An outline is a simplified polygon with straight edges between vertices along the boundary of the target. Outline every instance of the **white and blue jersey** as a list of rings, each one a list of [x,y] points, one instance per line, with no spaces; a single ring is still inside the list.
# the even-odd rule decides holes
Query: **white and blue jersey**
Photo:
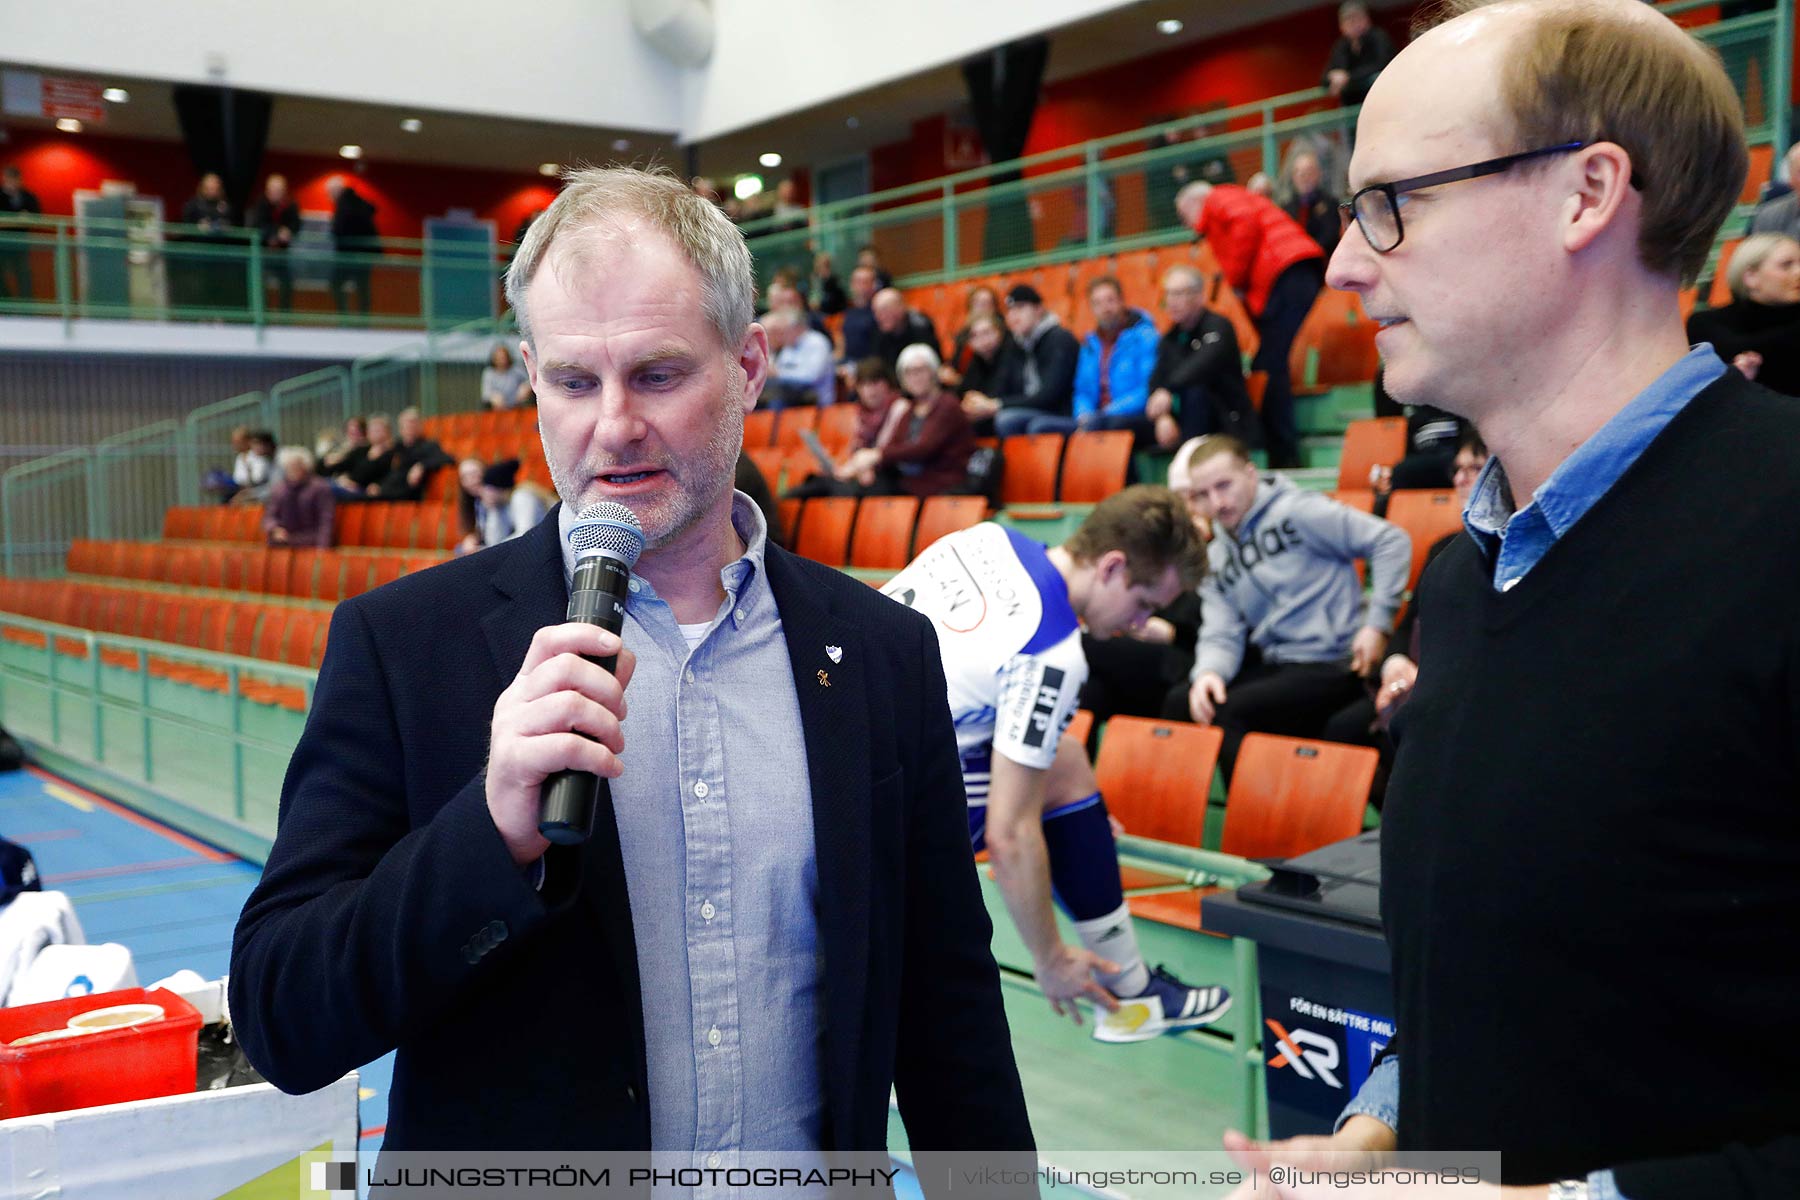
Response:
[[[1028,768],[1047,769],[1054,759],[1059,735],[1073,717],[1088,669],[1081,646],[1079,624],[1066,585],[1043,546],[999,524],[983,523],[939,539],[883,588],[883,593],[932,619],[939,640],[969,806],[986,807],[993,751]]]

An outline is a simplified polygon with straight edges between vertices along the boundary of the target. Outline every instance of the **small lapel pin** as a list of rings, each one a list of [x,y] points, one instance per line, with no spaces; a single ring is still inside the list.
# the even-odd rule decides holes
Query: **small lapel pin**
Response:
[[[831,685],[827,672],[820,669],[817,673],[817,678],[820,685],[824,687],[830,687]]]
[[[827,657],[835,664],[841,663],[843,652],[841,646],[831,645],[827,645],[825,649]]]

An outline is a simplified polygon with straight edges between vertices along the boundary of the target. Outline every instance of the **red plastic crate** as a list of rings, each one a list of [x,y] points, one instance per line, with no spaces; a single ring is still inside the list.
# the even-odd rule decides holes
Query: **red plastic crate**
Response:
[[[132,988],[0,1010],[0,1119],[193,1092],[196,1084],[198,1031],[202,1022],[200,1013],[178,995],[163,989]],[[16,1048],[8,1043],[31,1034],[63,1027],[76,1014],[112,1006],[148,1002],[164,1008],[161,1020]]]

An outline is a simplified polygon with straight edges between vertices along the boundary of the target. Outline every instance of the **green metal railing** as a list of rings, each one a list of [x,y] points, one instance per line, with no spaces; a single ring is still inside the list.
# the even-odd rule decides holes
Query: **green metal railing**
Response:
[[[329,367],[278,383],[270,392],[252,391],[197,408],[181,421],[161,421],[107,438],[92,449],[77,448],[15,466],[0,476],[0,527],[5,539],[0,565],[9,577],[39,577],[60,574],[69,545],[77,538],[148,539],[159,537],[163,513],[169,506],[201,504],[211,498],[204,486],[208,471],[229,469],[234,459],[230,433],[238,427],[274,431],[278,444],[311,447],[322,431],[338,432],[353,413],[385,412],[391,417],[413,405],[428,415],[479,408],[479,374],[495,341],[517,335],[507,315],[432,332],[393,351],[358,358],[350,367]]]
[[[376,239],[368,249],[341,252],[307,233],[286,251],[274,252],[260,246],[254,230],[230,229],[218,233],[180,224],[153,226],[116,218],[8,217],[0,222],[0,258],[23,270],[25,295],[0,297],[0,315],[54,317],[69,323],[80,318],[139,319],[275,326],[436,329],[499,313],[499,280],[512,247],[396,238]]]
[[[0,624],[41,636],[41,647],[10,639],[0,642],[0,722],[32,743],[34,752],[53,755],[52,766],[81,776],[101,772],[108,792],[125,795],[154,815],[260,863],[274,835],[281,779],[305,721],[302,714],[246,697],[246,681],[300,688],[309,704],[317,673],[313,670],[54,624],[4,613]],[[153,655],[157,662],[196,667],[223,675],[225,688],[217,692],[188,686],[150,671]],[[102,650],[122,652],[103,661]]]
[[[806,278],[814,251],[828,252],[842,270],[861,246],[872,243],[899,284],[915,286],[1186,241],[1191,237],[1173,213],[1173,193],[1189,178],[1245,182],[1259,170],[1278,180],[1284,163],[1302,146],[1318,151],[1341,187],[1357,108],[1338,108],[1323,89],[1308,89],[889,190],[814,207],[799,226],[790,218],[767,218],[744,224],[762,285],[780,267],[794,267]],[[1748,144],[1783,149],[1788,145],[1795,0],[1779,0],[1773,10],[1704,25],[1690,32],[1717,51],[1745,106]],[[1709,6],[1708,0],[1675,0],[1656,6],[1671,17]],[[1739,236],[1744,221],[1737,215],[1725,226],[1728,236]]]

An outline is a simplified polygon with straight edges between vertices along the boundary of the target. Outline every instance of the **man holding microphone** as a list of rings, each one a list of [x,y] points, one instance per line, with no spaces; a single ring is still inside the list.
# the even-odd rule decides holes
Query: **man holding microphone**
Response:
[[[508,274],[548,462],[563,505],[529,534],[339,605],[306,731],[289,766],[277,839],[236,931],[231,988],[236,1025],[253,1064],[285,1091],[309,1091],[397,1046],[386,1149],[671,1150],[713,1169],[748,1151],[881,1151],[893,1087],[915,1148],[1027,1150],[1032,1142],[988,943],[991,931],[968,855],[956,747],[931,625],[856,582],[770,546],[760,512],[731,486],[744,420],[771,375],[766,335],[752,320],[751,262],[741,236],[719,212],[666,175],[608,168],[578,171],[526,239]],[[629,508],[644,531],[621,638],[563,618],[575,558],[565,539],[577,513],[606,500]],[[610,781],[588,841],[552,847],[537,830],[543,781],[568,768]]]

